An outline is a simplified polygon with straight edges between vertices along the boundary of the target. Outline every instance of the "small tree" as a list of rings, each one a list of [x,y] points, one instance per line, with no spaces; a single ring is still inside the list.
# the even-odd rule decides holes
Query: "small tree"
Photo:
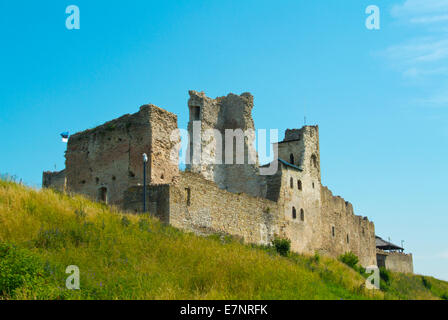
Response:
[[[283,256],[288,256],[290,251],[291,242],[289,239],[279,238],[276,237],[272,242],[273,245],[278,253]]]
[[[351,251],[339,256],[339,258],[338,259],[350,267],[356,270],[357,270],[357,265],[359,261],[358,257],[352,252]]]

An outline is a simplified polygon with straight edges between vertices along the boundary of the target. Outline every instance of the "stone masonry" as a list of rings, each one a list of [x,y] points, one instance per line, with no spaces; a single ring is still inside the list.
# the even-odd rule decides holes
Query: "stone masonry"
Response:
[[[254,144],[255,127],[252,115],[254,100],[250,93],[232,94],[214,99],[209,98],[202,92],[191,91],[188,103],[190,118],[188,126],[189,137],[188,152],[191,162],[183,172],[178,169],[178,154],[179,138],[175,133],[177,129],[177,116],[153,105],[143,105],[137,113],[125,115],[95,128],[72,135],[69,140],[66,155],[66,169],[60,172],[43,172],[43,186],[83,194],[96,200],[116,205],[129,212],[141,213],[143,198],[142,175],[143,169],[142,154],[147,153],[149,158],[146,201],[149,212],[164,222],[179,228],[201,234],[218,233],[236,235],[248,243],[269,244],[276,237],[290,238],[293,251],[308,254],[320,253],[335,257],[349,251],[355,252],[363,266],[376,265],[377,261],[374,224],[365,217],[355,215],[353,206],[321,184],[321,175],[319,141],[319,131],[317,126],[305,126],[299,129],[287,129],[284,140],[274,144],[274,163],[278,162],[278,169],[273,175],[260,175],[260,168]],[[230,164],[225,157],[225,149],[234,151]],[[244,151],[244,156],[238,159],[236,155],[238,148]],[[239,130],[242,135],[235,135]]]

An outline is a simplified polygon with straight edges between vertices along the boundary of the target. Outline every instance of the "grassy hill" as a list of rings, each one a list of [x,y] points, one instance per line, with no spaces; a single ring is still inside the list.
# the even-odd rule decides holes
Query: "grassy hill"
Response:
[[[90,201],[80,196],[73,197],[48,190],[35,190],[10,182],[0,181],[0,299],[433,299],[448,298],[448,283],[429,277],[390,273],[383,274],[382,291],[365,289],[365,279],[359,273],[337,260],[323,257],[291,254],[287,257],[280,256],[274,249],[247,245],[231,238],[217,235],[205,238],[164,225],[149,216],[124,215],[114,208]],[[80,270],[80,290],[67,290],[64,283],[69,275],[64,272],[69,265],[77,265]]]

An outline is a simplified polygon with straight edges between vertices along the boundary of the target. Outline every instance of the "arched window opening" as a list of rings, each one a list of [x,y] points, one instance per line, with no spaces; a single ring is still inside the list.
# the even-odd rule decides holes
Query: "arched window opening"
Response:
[[[300,217],[301,221],[304,221],[304,211],[302,208],[300,211]]]
[[[347,233],[347,243],[349,243],[349,235]]]
[[[301,180],[298,180],[297,182],[298,190],[302,191],[302,184]]]
[[[98,200],[101,202],[107,203],[107,188],[105,187],[101,187],[99,190],[98,196]]]
[[[296,210],[294,206],[292,209],[292,218],[295,219],[296,219]]]
[[[290,163],[293,164],[294,164],[294,155],[292,154],[290,154]]]
[[[294,181],[292,177],[290,179],[290,187],[293,188],[294,188]]]
[[[335,237],[335,228],[336,227],[332,226],[332,236]]]

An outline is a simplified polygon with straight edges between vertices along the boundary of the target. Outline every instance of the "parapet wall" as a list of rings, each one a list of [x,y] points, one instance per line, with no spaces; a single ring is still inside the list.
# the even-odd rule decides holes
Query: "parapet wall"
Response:
[[[247,243],[266,244],[270,243],[277,231],[278,215],[278,207],[277,203],[263,198],[253,197],[243,193],[238,194],[225,191],[221,189],[214,183],[205,179],[199,174],[188,172],[181,172],[179,181],[170,186],[170,225],[202,234],[213,233],[221,233],[230,234],[241,237]]]
[[[330,255],[335,257],[346,252],[350,251],[359,257],[362,266],[376,265],[376,245],[374,224],[365,217],[355,215],[352,204],[337,196],[333,196],[332,192],[326,187],[322,186],[321,191],[322,210],[321,211],[321,229],[319,233],[321,236],[321,249]]]
[[[412,254],[407,254],[399,252],[388,252],[381,250],[377,249],[376,252],[378,264],[379,267],[384,267],[389,270],[397,272],[408,273],[413,273],[413,259]]]

